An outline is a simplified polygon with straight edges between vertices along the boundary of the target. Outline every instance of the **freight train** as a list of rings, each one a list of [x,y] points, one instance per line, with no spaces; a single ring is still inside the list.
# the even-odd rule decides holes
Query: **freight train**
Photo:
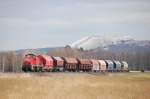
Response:
[[[87,59],[72,58],[66,57],[58,57],[45,55],[41,54],[41,55],[30,54],[26,54],[24,57],[22,65],[22,70],[25,72],[46,72],[44,71],[51,72],[62,72],[66,71],[73,72],[127,72],[129,71],[128,67],[128,63],[126,61],[106,60]]]

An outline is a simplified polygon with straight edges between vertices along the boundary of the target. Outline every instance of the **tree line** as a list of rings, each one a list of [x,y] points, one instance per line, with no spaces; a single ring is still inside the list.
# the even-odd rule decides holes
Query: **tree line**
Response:
[[[134,53],[132,52],[113,52],[108,50],[100,49],[97,51],[86,51],[82,49],[84,48],[76,49],[72,49],[71,47],[67,46],[63,48],[56,48],[47,52],[47,55],[53,56],[68,57],[84,58],[89,59],[101,59],[110,60],[118,60],[123,61],[121,60],[127,61],[129,65],[129,69],[132,70],[150,70],[150,51],[145,52],[143,51],[135,51]],[[0,52],[0,72],[22,72],[22,70],[21,68],[24,55],[24,53],[21,53],[19,54],[14,51],[9,51],[11,52]]]
[[[23,70],[21,70],[23,55],[21,54],[16,54],[16,52],[12,51],[8,52],[1,52],[0,55],[0,72],[20,72]]]

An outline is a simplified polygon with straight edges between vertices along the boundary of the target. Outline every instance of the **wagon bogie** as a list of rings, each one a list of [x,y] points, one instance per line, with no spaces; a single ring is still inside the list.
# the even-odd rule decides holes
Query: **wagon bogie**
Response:
[[[58,66],[53,69],[55,70],[53,71],[60,72],[64,71],[64,67],[60,66]]]

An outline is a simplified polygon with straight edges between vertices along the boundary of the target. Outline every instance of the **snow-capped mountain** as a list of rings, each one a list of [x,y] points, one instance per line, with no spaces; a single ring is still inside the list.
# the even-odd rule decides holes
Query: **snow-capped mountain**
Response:
[[[73,48],[84,48],[82,49],[87,50],[94,49],[100,47],[105,47],[109,45],[113,44],[113,43],[110,39],[99,36],[89,36],[85,37],[69,45]]]
[[[124,38],[124,37],[116,39],[112,39],[104,37],[98,36],[89,36],[85,37],[75,42],[70,45],[73,48],[83,48],[85,50],[89,50],[99,48],[110,49],[111,51],[112,47],[114,49],[119,49],[117,48],[121,49],[124,48],[122,49],[137,48],[150,48],[150,41],[146,40],[137,40],[130,38]]]

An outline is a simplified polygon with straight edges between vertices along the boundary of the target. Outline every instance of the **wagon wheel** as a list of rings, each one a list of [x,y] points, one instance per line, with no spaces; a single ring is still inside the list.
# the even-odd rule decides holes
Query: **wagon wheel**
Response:
[[[42,67],[39,67],[39,71],[42,72]]]

